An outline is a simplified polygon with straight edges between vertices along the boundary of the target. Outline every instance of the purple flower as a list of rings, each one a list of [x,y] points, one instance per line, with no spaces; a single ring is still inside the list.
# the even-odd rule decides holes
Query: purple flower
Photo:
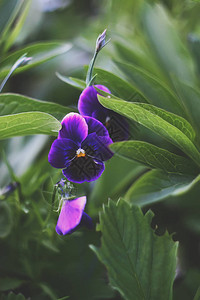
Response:
[[[88,86],[90,87],[85,88],[81,94],[79,98],[78,105],[78,109],[81,115],[85,116],[89,116],[94,118],[98,120],[103,123],[108,130],[109,133],[111,138],[114,142],[117,141],[127,140],[129,136],[129,125],[125,118],[114,112],[102,106],[98,100],[97,95],[98,94],[99,94],[93,86]],[[97,88],[100,89],[105,92],[110,93],[110,92],[108,88],[102,85],[96,85]]]
[[[84,197],[80,197],[73,200],[65,200],[64,198],[60,214],[57,222],[56,231],[59,235],[63,235],[72,233],[74,231],[79,227],[82,225],[88,226],[86,227],[91,228],[93,227],[92,220],[84,211],[84,210],[86,203],[86,196],[82,196]]]
[[[58,137],[52,144],[48,157],[49,163],[54,167],[63,169],[64,176],[70,181],[78,183],[81,183],[85,181],[90,182],[95,180],[100,177],[105,168],[103,162],[111,158],[113,154],[107,146],[112,143],[112,141],[106,128],[97,120],[91,117],[84,117],[76,113],[70,113],[65,116],[61,123],[63,128],[59,132]]]

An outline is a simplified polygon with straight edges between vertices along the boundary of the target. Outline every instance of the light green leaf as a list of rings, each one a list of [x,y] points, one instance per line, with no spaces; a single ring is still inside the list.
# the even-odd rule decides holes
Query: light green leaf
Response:
[[[151,74],[142,69],[129,64],[125,64],[120,62],[115,62],[118,67],[123,70],[126,75],[131,79],[134,84],[144,95],[148,99],[150,103],[156,106],[177,114],[182,116],[186,115],[185,111],[180,101],[174,93],[174,92],[167,87],[162,81]]]
[[[56,75],[59,79],[68,84],[82,91],[83,90],[86,88],[86,84],[85,81],[82,80],[77,78],[71,77],[67,77],[62,75],[57,72]]]
[[[128,101],[141,102],[145,103],[148,102],[144,96],[135,88],[129,83],[126,81],[108,71],[98,68],[94,68],[94,72],[97,73],[96,83],[104,85],[111,90],[112,94],[120,98],[127,99]]]
[[[0,2],[0,43],[2,43],[7,36],[8,33],[21,9],[25,1],[23,0],[14,0],[16,1],[10,0],[4,0]]]
[[[41,43],[35,43],[13,53],[0,61],[0,78],[2,78],[6,76],[10,70],[12,66],[17,60],[21,56],[26,53],[26,56],[32,58],[28,64],[20,67],[15,70],[14,74],[27,70],[31,68],[40,64],[68,51],[71,47],[71,45],[69,44],[58,42],[45,42]]]
[[[177,196],[186,192],[190,190],[200,179],[200,174],[195,178],[194,176],[168,173],[158,170],[153,170],[148,172],[138,179],[130,188],[127,192],[124,198],[128,201],[133,204],[141,205],[148,205],[153,203],[164,199],[170,196]]]
[[[10,234],[12,227],[13,223],[12,222],[12,218],[10,206],[6,202],[2,201],[0,201],[0,238],[4,238],[8,236]]]
[[[126,141],[114,143],[110,145],[110,149],[115,153],[126,158],[137,161],[147,166],[147,167],[159,169],[163,170],[167,172],[180,173],[185,173],[194,174],[196,167],[191,161],[183,157],[174,154],[164,149],[158,147],[146,142],[140,141],[135,141],[129,140],[131,141]]]
[[[7,52],[10,48],[14,42],[20,32],[21,29],[25,21],[28,14],[31,3],[31,0],[27,0],[25,1],[21,1],[21,2],[18,8],[19,11],[16,11],[15,15],[13,15],[13,17],[8,24],[3,33],[2,37],[4,52]]]
[[[155,112],[149,110],[150,106],[145,105],[137,103],[131,103],[123,100],[109,99],[104,97],[98,96],[99,101],[106,107],[113,110],[118,113],[139,123],[161,136],[173,144],[178,147],[196,162],[200,167],[200,153],[192,142],[185,134],[185,122],[183,128],[183,132],[179,129],[184,124],[180,122],[180,117],[176,116],[177,115],[170,114],[171,118],[165,117],[170,113],[164,112],[164,120],[161,116],[162,114],[157,115],[158,109],[159,108],[155,108]],[[178,128],[173,125],[177,125],[178,123]]]
[[[189,52],[184,46],[176,33],[176,32],[169,17],[164,9],[161,5],[150,5],[146,4],[144,7],[143,13],[141,17],[144,27],[146,33],[154,51],[159,64],[162,66],[165,71],[166,75],[170,78],[171,75],[175,75],[183,81],[192,82],[194,79],[193,67],[191,58]],[[172,80],[173,83],[173,77]]]
[[[154,214],[149,210],[144,216],[139,207],[130,205],[121,199],[117,204],[111,201],[105,206],[103,211],[100,215],[100,224],[97,228],[102,232],[101,248],[91,246],[92,250],[96,253],[101,262],[104,263],[108,271],[110,283],[112,287],[118,290],[124,299],[131,300],[172,300],[172,287],[175,274],[176,263],[177,243],[173,242],[171,237],[167,232],[162,236],[157,236],[154,232],[150,225]]]
[[[176,88],[177,92],[188,111],[190,115],[191,123],[194,124],[196,131],[198,136],[200,136],[199,132],[200,122],[200,91],[196,88],[183,82],[178,80],[175,77],[173,82]]]
[[[4,94],[0,94],[0,116],[5,115],[17,114],[18,113],[36,111],[40,112],[44,112],[52,115],[56,118],[60,120],[67,114],[75,110],[55,103],[43,101],[27,97],[19,94],[6,93]]]
[[[159,108],[155,106],[146,104],[137,104],[139,105],[150,112],[158,116],[180,130],[181,131],[192,141],[196,140],[195,139],[195,136],[196,134],[193,128],[189,122],[185,119],[179,116],[162,109]]]
[[[157,74],[159,73],[159,68],[155,63],[149,50],[148,48],[148,54],[144,53],[143,49],[139,48],[135,48],[135,42],[132,46],[128,45],[126,46],[124,41],[120,42],[116,41],[118,42],[114,42],[114,45],[122,60],[128,63],[133,64],[139,67],[143,67],[146,70],[152,73]],[[144,44],[143,47],[144,49]]]
[[[38,112],[25,112],[27,113],[22,113],[5,116],[1,116],[0,119],[0,139],[10,138],[10,137],[27,135],[40,134],[45,134],[50,135],[57,136],[58,131],[61,129],[61,125],[59,121],[52,116],[46,113]]]

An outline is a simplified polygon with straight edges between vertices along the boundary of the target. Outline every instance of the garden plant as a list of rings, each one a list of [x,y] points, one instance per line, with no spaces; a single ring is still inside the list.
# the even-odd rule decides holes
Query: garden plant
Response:
[[[61,1],[1,0],[0,5],[0,196],[0,300],[46,299],[63,300],[121,299],[134,300],[200,300],[200,47],[200,2],[196,0],[127,0],[97,1],[65,0]]]

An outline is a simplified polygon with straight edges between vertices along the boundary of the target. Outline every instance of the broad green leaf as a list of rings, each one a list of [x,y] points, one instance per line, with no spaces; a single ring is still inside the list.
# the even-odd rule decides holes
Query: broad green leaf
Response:
[[[112,73],[102,69],[98,68],[94,68],[94,72],[98,74],[95,80],[96,84],[100,84],[104,85],[109,88],[114,95],[120,98],[124,99],[124,98],[128,100],[129,101],[141,102],[145,103],[148,102],[144,96],[135,88],[129,83],[116,75]]]
[[[98,96],[99,101],[106,107],[113,110],[118,113],[139,123],[161,136],[173,144],[178,147],[196,162],[200,167],[200,153],[189,138],[178,128],[173,125],[164,119],[159,115],[156,114],[149,110],[149,106],[137,103],[131,103],[123,100],[109,99],[104,97]],[[179,124],[180,125],[178,120],[180,120],[178,116],[171,114],[171,119],[173,122],[173,124]],[[155,111],[157,114],[157,107]]]
[[[46,113],[38,112],[24,112],[26,113],[12,114],[14,115],[1,116],[0,119],[0,139],[10,138],[10,137],[27,135],[40,134],[45,134],[50,135],[57,136],[58,131],[61,129],[61,125],[59,121],[52,116]]]
[[[181,99],[188,111],[190,115],[191,123],[194,124],[196,131],[198,136],[200,136],[199,132],[200,122],[200,91],[192,86],[185,83],[174,78],[174,81],[173,81],[177,91]]]
[[[108,206],[105,206],[103,211],[100,215],[100,223],[98,227],[102,234],[101,243],[101,248],[90,246],[97,255],[101,262],[104,263],[107,269],[111,286],[119,291],[123,298],[127,300],[172,300],[172,287],[175,274],[176,263],[177,243],[173,242],[171,237],[167,232],[162,236],[157,236],[154,232],[150,225],[154,214],[149,210],[144,216],[141,209],[136,206],[131,206],[121,199],[117,204],[110,200]]]
[[[190,190],[200,179],[200,174],[195,178],[194,176],[169,173],[159,170],[151,170],[138,179],[130,188],[127,192],[124,198],[131,203],[142,206],[143,205],[148,205],[153,203],[164,199],[170,196],[177,196],[186,192]]]
[[[194,174],[196,167],[191,161],[183,157],[174,154],[164,149],[158,147],[146,142],[140,141],[135,141],[129,140],[131,141],[118,142],[110,145],[110,149],[115,153],[126,158],[137,161],[147,166],[147,167],[159,169],[163,170],[167,172],[180,173],[185,173]]]
[[[183,118],[179,116],[164,110],[152,105],[144,104],[137,104],[139,105],[150,112],[157,115],[158,116],[180,130],[181,131],[192,141],[196,140],[195,139],[195,136],[196,134],[193,128],[189,122]]]
[[[3,277],[5,278],[0,278],[0,291],[6,291],[13,290],[17,288],[22,285],[25,281],[18,278],[10,277]]]
[[[60,120],[67,114],[75,110],[55,103],[43,101],[31,98],[18,94],[4,93],[6,94],[0,94],[0,116],[5,115],[17,114],[18,113],[35,111],[40,112],[44,112],[52,115],[56,118]]]
[[[150,103],[156,106],[177,114],[183,116],[187,115],[186,114],[182,105],[180,101],[174,93],[174,92],[167,87],[164,82],[142,69],[129,64],[125,64],[120,62],[115,62],[118,67],[123,70],[125,74],[129,77],[134,84],[144,95],[148,99]]]
[[[86,88],[86,84],[85,81],[84,81],[80,79],[71,77],[67,77],[62,75],[57,72],[56,75],[59,79],[68,84],[82,91],[83,90]]]
[[[0,202],[0,238],[4,238],[8,236],[10,234],[12,227],[13,223],[12,220],[12,216],[10,207],[7,202],[1,201]]]
[[[20,67],[15,70],[15,74],[29,69],[40,64],[68,51],[71,47],[71,45],[69,44],[58,42],[45,42],[41,43],[37,43],[26,46],[26,47],[11,54],[5,58],[0,61],[0,78],[5,77],[8,73],[10,70],[12,66],[17,60],[21,56],[24,54],[28,57],[32,58],[28,64]]]
[[[143,13],[141,17],[144,27],[145,31],[152,46],[159,64],[162,66],[165,71],[167,76],[170,78],[171,75],[175,75],[179,78],[184,81],[191,82],[194,80],[194,76],[192,62],[189,52],[184,46],[178,36],[173,26],[171,21],[163,7],[160,5],[150,5],[146,4],[144,7]],[[172,80],[173,83],[173,77]]]

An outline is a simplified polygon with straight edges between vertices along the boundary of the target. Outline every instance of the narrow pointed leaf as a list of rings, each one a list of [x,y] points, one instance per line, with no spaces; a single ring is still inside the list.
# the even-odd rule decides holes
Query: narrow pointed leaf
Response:
[[[114,42],[114,45],[122,60],[133,65],[135,65],[139,67],[143,67],[146,70],[152,72],[150,73],[158,74],[159,72],[159,67],[157,66],[156,65],[154,60],[153,60],[148,48],[148,54],[144,53],[143,48],[141,51],[141,48],[137,49],[138,48],[134,49],[135,43],[132,48],[132,45],[126,46],[123,42],[121,43],[117,41],[118,42]]]
[[[144,27],[145,33],[146,33],[154,51],[159,64],[162,66],[165,71],[166,75],[170,78],[172,74],[184,81],[193,82],[194,78],[194,74],[192,70],[193,69],[192,62],[189,52],[183,44],[177,34],[171,21],[163,7],[160,5],[150,5],[146,4],[143,11],[142,20]]]
[[[170,196],[176,196],[184,193],[191,189],[200,179],[200,174],[195,179],[195,176],[169,173],[159,170],[151,170],[138,179],[130,188],[125,195],[125,199],[131,203],[142,206],[145,205],[149,205],[153,203],[164,199]]]
[[[6,76],[10,70],[10,69],[15,62],[19,59],[19,57],[26,53],[26,56],[32,58],[28,64],[20,67],[15,70],[15,74],[29,69],[53,58],[68,51],[71,47],[71,45],[69,44],[57,42],[45,42],[41,43],[37,43],[26,46],[26,47],[11,54],[4,59],[2,58],[0,62],[0,78],[2,78]]]
[[[98,97],[101,104],[108,108],[113,110],[118,113],[139,123],[161,136],[173,144],[178,147],[196,162],[200,167],[200,153],[192,142],[185,133],[185,124],[183,127],[183,133],[180,129],[180,117],[171,114],[168,122],[165,117],[167,112],[164,113],[164,120],[159,112],[157,115],[158,109],[159,108],[155,108],[155,112],[149,110],[149,106],[137,103],[132,103],[122,100],[110,99],[99,96]],[[175,127],[176,124],[178,124],[179,128]],[[173,123],[174,125],[170,124]]]
[[[200,117],[200,91],[196,88],[183,82],[178,80],[179,79],[174,78],[174,81],[173,81],[177,91],[181,99],[188,111],[189,112],[191,121],[194,125],[198,136],[199,136]]]
[[[0,94],[0,116],[7,115],[15,114],[25,112],[29,112],[33,111],[44,112],[50,114],[56,118],[60,120],[67,114],[72,111],[74,111],[74,109],[63,106],[56,103],[48,102],[35,99],[31,98],[18,94],[7,93]]]
[[[56,75],[59,79],[68,84],[82,91],[83,90],[86,88],[86,84],[85,81],[82,80],[77,78],[69,77],[64,76],[57,72]]]
[[[148,99],[150,103],[156,106],[177,114],[183,116],[186,114],[182,105],[180,101],[177,97],[172,90],[170,90],[168,86],[159,79],[142,69],[129,64],[125,64],[120,62],[115,62],[118,67],[123,70],[126,75],[131,79],[134,84],[144,95]]]
[[[158,147],[149,143],[141,141],[135,141],[129,140],[131,141],[118,142],[110,145],[110,149],[115,153],[126,158],[137,161],[147,166],[147,167],[159,169],[163,170],[167,172],[181,173],[185,173],[194,174],[196,167],[191,161],[183,157],[174,154],[164,149]]]
[[[128,100],[129,101],[148,103],[148,102],[144,96],[135,88],[129,83],[116,75],[112,73],[102,69],[98,68],[94,68],[94,72],[97,73],[97,83],[100,84],[104,85],[109,88],[114,95],[120,98],[124,99],[124,98]]]
[[[25,112],[27,113],[22,113],[4,116],[0,116],[0,139],[11,138],[9,137],[20,136],[38,134],[45,134],[50,135],[57,136],[58,132],[61,128],[61,125],[59,121],[52,116],[46,113],[38,112]]]
[[[104,211],[100,215],[100,224],[97,228],[102,232],[101,247],[99,248],[91,246],[92,250],[96,253],[101,262],[104,263],[107,269],[111,286],[119,291],[124,299],[131,300],[172,300],[172,286],[175,275],[176,261],[177,243],[173,242],[171,236],[167,233],[162,236],[157,236],[154,232],[150,225],[153,215],[152,211],[148,211],[145,216],[138,207],[130,205],[121,199],[117,204],[111,201],[104,207]]]

